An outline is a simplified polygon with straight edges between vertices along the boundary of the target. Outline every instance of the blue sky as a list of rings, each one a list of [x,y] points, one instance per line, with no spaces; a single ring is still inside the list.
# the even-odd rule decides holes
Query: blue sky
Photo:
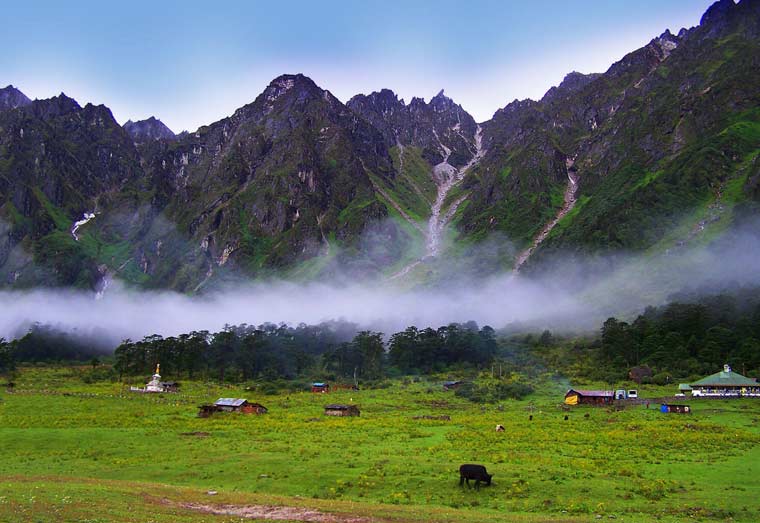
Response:
[[[12,2],[2,6],[3,30],[0,34],[0,85],[14,84],[31,98],[45,98],[64,92],[82,102],[102,103],[110,107],[119,123],[155,115],[177,132],[216,121],[254,99],[273,78],[283,73],[303,72],[345,102],[353,95],[390,87],[408,102],[413,95],[428,99],[442,89],[480,121],[490,118],[494,111],[516,98],[539,98],[570,71],[602,72],[626,53],[641,46],[665,30],[695,26],[711,0],[597,0],[584,2],[556,1],[366,1],[287,1],[163,2],[159,1],[89,2],[73,1]]]

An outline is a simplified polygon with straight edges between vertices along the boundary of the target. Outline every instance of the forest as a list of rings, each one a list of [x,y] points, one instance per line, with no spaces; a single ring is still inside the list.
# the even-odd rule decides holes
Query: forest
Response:
[[[563,339],[546,331],[540,337],[530,336],[521,340],[531,346],[533,355],[567,375],[608,382],[629,378],[639,381],[666,384],[678,379],[694,378],[715,373],[727,362],[735,371],[750,377],[760,377],[760,287],[752,286],[714,294],[697,291],[686,292],[672,296],[669,303],[658,307],[650,306],[629,323],[611,316],[606,320],[594,336]]]
[[[630,322],[612,317],[602,323],[598,332],[569,337],[561,334],[498,332],[489,326],[480,327],[473,321],[423,329],[412,326],[390,335],[361,328],[354,323],[334,321],[314,325],[298,324],[227,325],[220,332],[198,331],[167,337],[152,335],[137,341],[124,340],[110,356],[87,339],[38,323],[23,336],[9,342],[0,339],[0,372],[12,370],[17,364],[80,361],[98,363],[102,358],[112,362],[111,379],[150,375],[158,362],[164,375],[177,378],[200,379],[237,383],[253,380],[331,379],[352,382],[380,380],[387,377],[452,372],[469,375],[501,364],[523,373],[533,374],[539,369],[550,369],[567,377],[609,382],[631,379],[662,384],[715,372],[728,362],[736,371],[751,377],[760,376],[760,287],[744,287],[717,294],[694,292],[675,295],[667,305],[648,307]]]
[[[481,328],[474,322],[470,322],[420,330],[413,327],[392,335],[386,344],[383,333],[359,329],[356,324],[335,321],[312,325],[301,324],[295,327],[268,323],[257,326],[244,325],[228,326],[218,332],[196,331],[174,337],[148,336],[139,341],[125,340],[113,352],[113,372],[120,377],[150,375],[158,362],[164,374],[191,379],[213,379],[222,382],[241,382],[257,379],[291,379],[307,377],[316,379],[377,380],[394,373],[415,374],[446,370],[454,367],[479,369],[490,365],[498,350],[494,328],[486,326]],[[16,362],[26,363],[76,361],[98,361],[104,355],[80,339],[46,325],[35,325],[22,337],[9,343],[0,342],[0,368],[10,369]]]

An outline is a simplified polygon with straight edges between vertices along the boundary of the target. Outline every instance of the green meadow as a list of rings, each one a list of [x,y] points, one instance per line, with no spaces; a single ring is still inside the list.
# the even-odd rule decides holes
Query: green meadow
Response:
[[[13,392],[0,391],[0,520],[17,522],[78,521],[101,522],[240,521],[240,516],[208,514],[186,504],[221,506],[271,505],[308,508],[334,514],[324,521],[475,521],[576,522],[600,520],[639,521],[760,521],[760,400],[680,400],[693,406],[692,415],[661,414],[656,405],[615,408],[576,407],[566,412],[561,406],[566,385],[546,378],[535,384],[537,392],[520,401],[509,400],[493,404],[476,404],[442,390],[441,379],[394,380],[374,389],[316,394],[298,391],[266,395],[240,387],[184,381],[181,393],[154,395],[131,393],[123,384],[108,382],[85,384],[83,369],[64,367],[21,368]],[[220,397],[243,397],[266,405],[268,415],[218,414],[208,419],[197,418],[197,406]],[[463,463],[483,463],[494,476],[492,485],[476,490],[458,486],[458,466]],[[329,403],[355,403],[362,409],[360,418],[324,417],[323,406]],[[657,398],[672,390],[645,385],[639,394]],[[451,420],[415,419],[415,416],[447,416]],[[505,432],[495,432],[496,423],[505,426]]]

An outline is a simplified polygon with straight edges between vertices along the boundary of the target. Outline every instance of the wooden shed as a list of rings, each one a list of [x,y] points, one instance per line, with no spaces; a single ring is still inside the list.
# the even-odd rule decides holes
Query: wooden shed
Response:
[[[208,417],[217,412],[239,412],[245,414],[265,414],[269,410],[261,404],[249,402],[245,399],[233,398],[221,398],[211,405],[199,405],[198,417]]]
[[[581,404],[598,405],[608,405],[613,403],[614,397],[614,392],[610,390],[583,390],[569,389],[565,396],[564,403],[568,405],[577,405]]]
[[[218,411],[233,412],[240,411],[249,404],[246,399],[236,398],[219,398],[214,404]]]
[[[330,387],[329,383],[323,382],[314,382],[311,388],[311,392],[316,393],[328,393],[330,389]]]
[[[214,414],[217,410],[215,405],[204,404],[199,406],[198,417],[207,418]]]
[[[258,403],[251,403],[249,402],[239,411],[248,414],[266,414],[268,411],[268,409],[262,405]]]
[[[163,388],[164,392],[177,392],[179,391],[180,383],[176,381],[163,381],[165,382],[160,382],[160,386]]]
[[[325,415],[334,416],[360,416],[360,411],[357,405],[353,405],[332,404],[325,406]]]

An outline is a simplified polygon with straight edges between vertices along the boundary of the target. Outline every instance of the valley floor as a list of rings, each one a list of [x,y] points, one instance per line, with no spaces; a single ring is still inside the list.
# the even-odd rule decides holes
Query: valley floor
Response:
[[[387,388],[319,394],[296,392],[265,396],[238,387],[186,382],[180,394],[149,395],[132,393],[116,383],[83,384],[74,368],[22,369],[13,393],[0,392],[0,522],[80,521],[101,522],[240,521],[243,516],[292,518],[297,521],[363,522],[368,521],[475,521],[576,522],[603,519],[626,521],[757,521],[760,517],[760,400],[702,401],[686,399],[693,409],[691,416],[661,414],[655,405],[614,409],[583,407],[562,411],[563,386],[547,379],[528,400],[478,406],[441,390],[440,381],[393,381]],[[266,416],[219,414],[207,419],[197,418],[197,406],[220,397],[244,397],[270,408]],[[493,485],[476,490],[458,487],[458,467],[462,463],[483,463],[494,476]],[[355,403],[362,409],[360,418],[325,418],[322,408],[329,403]],[[663,396],[662,389],[642,390],[643,396]],[[450,416],[450,420],[415,419],[415,416]],[[494,432],[496,423],[505,426],[505,432]]]

